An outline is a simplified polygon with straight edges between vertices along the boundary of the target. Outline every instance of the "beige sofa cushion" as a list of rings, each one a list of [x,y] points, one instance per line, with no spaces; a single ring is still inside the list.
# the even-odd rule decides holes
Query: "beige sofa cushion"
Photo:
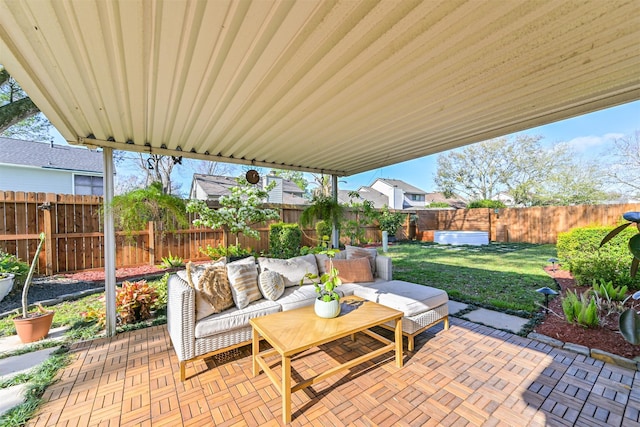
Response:
[[[317,294],[313,285],[302,285],[302,286],[286,288],[283,295],[276,301],[282,307],[282,311],[286,311],[303,307],[313,304],[318,295]]]
[[[320,276],[326,273],[325,265],[325,261],[326,261],[330,258],[325,254],[315,254],[317,264],[319,273]],[[346,252],[344,251],[336,251],[336,252],[333,259],[335,260],[342,259],[346,259]]]
[[[212,315],[196,323],[195,330],[195,338],[202,338],[249,326],[250,319],[281,311],[280,305],[276,302],[264,299],[259,300],[251,303],[243,309],[239,309],[236,307]]]
[[[354,289],[354,295],[402,311],[405,316],[411,316],[425,312],[440,306],[448,302],[448,294],[443,290],[408,282],[397,280],[386,282],[381,282],[359,287]]]
[[[300,256],[288,259],[281,259],[262,257],[258,257],[258,263],[261,271],[269,270],[280,273],[285,278],[285,287],[299,286],[300,282],[307,273],[318,275],[318,269],[315,256],[312,253],[304,256]],[[309,279],[304,279],[304,283],[311,283]]]

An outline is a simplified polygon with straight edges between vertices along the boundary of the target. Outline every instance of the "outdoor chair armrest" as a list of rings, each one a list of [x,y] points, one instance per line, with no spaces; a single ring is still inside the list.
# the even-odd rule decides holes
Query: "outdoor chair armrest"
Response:
[[[182,361],[192,359],[195,355],[195,320],[196,316],[195,307],[195,291],[191,286],[174,273],[168,278],[167,325],[168,331],[173,345],[179,360]]]
[[[392,261],[390,257],[382,255],[376,255],[376,273],[378,277],[384,280],[388,281],[392,281]]]

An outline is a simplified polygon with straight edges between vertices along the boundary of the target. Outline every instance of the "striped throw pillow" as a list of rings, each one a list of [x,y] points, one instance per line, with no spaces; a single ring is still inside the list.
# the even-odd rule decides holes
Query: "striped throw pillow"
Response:
[[[227,273],[232,292],[234,302],[238,309],[243,309],[252,302],[261,299],[262,295],[258,287],[258,273],[255,263],[249,264],[236,264],[232,263],[227,265]]]

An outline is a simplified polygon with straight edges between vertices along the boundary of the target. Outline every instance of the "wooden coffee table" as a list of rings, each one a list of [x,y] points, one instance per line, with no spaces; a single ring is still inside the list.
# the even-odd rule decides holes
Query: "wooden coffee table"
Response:
[[[291,393],[308,387],[340,371],[345,370],[390,351],[395,351],[396,366],[400,368],[403,364],[403,354],[401,321],[403,312],[357,297],[353,296],[341,298],[341,315],[332,319],[322,319],[314,313],[313,305],[298,309],[271,314],[250,320],[252,327],[252,345],[253,377],[257,376],[262,368],[280,392],[282,397],[283,419],[285,424],[291,422]],[[356,332],[362,332],[385,344],[385,346],[330,369],[314,377],[291,386],[291,360],[293,356],[306,350],[351,335],[354,340]],[[395,320],[395,342],[387,339],[368,329]],[[280,380],[264,358],[277,354],[281,357],[282,374]],[[264,338],[273,348],[259,353],[259,337]]]

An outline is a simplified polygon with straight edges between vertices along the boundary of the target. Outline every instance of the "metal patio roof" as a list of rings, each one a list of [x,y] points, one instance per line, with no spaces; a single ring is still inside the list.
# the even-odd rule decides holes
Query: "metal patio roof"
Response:
[[[557,1],[434,1],[196,1],[0,0],[0,61],[70,143],[274,167],[350,175],[639,99],[640,95],[640,0]]]

